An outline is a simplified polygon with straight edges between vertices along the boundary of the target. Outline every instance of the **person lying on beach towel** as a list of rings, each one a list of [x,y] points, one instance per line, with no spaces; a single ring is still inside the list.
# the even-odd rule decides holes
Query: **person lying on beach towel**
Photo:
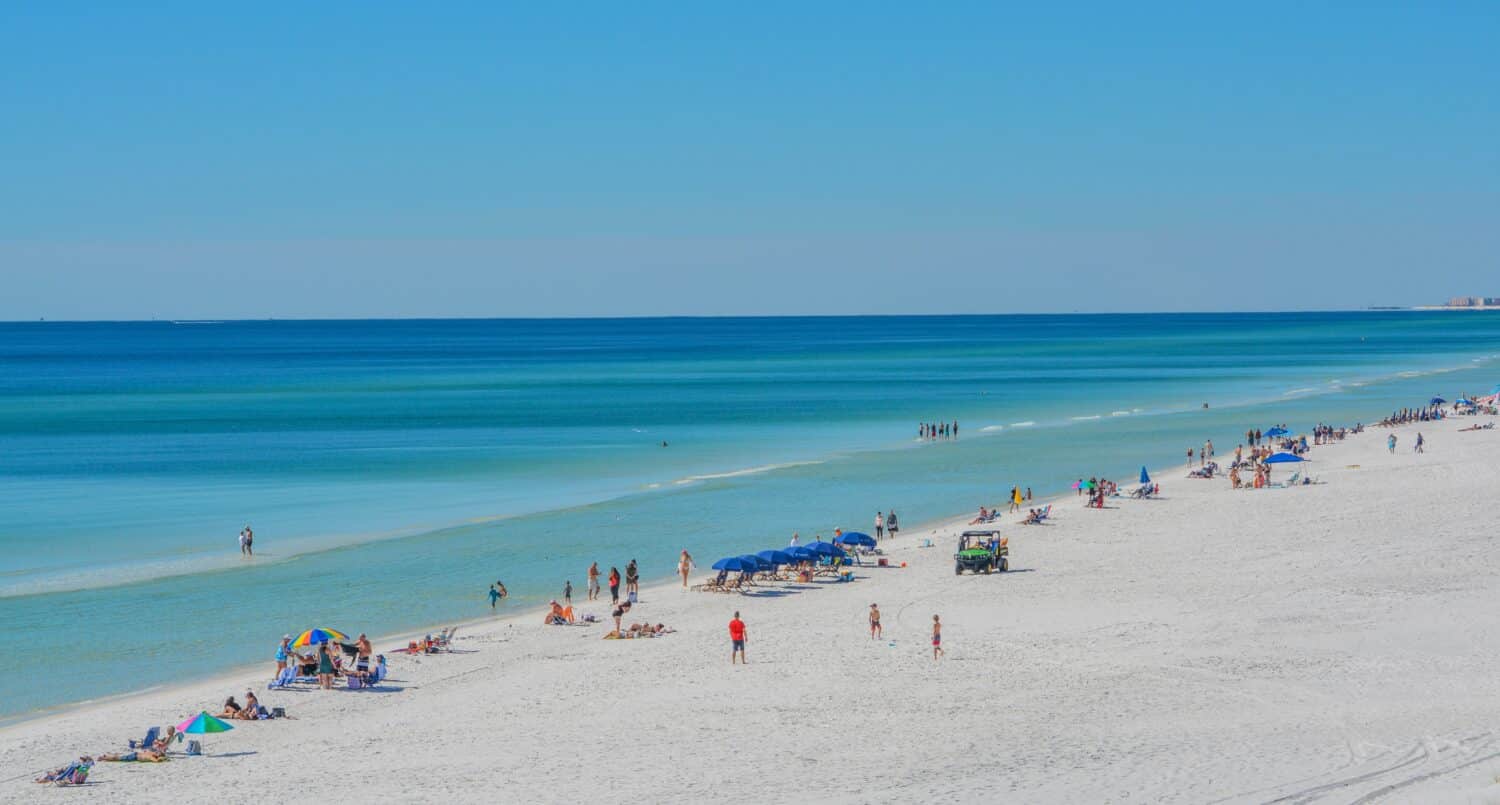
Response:
[[[625,639],[652,638],[675,632],[675,629],[668,628],[663,624],[636,623],[631,625],[623,631],[616,630],[605,635],[603,639]]]
[[[123,753],[104,753],[99,755],[97,760],[107,762],[144,762],[159,763],[169,759],[166,750],[142,748]]]

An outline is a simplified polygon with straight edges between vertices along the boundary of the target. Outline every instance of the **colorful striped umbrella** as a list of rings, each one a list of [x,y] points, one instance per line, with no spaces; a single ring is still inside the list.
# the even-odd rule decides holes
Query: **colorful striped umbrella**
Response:
[[[179,724],[176,729],[180,733],[198,734],[226,732],[233,729],[233,726],[204,711]]]
[[[291,645],[295,648],[300,648],[325,642],[340,641],[345,641],[349,639],[346,634],[334,629],[322,628],[314,628],[303,632],[295,638]]]

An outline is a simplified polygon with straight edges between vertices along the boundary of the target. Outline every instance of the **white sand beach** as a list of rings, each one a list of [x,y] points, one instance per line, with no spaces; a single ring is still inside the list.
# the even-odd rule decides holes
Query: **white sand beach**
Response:
[[[540,610],[466,626],[449,654],[391,657],[388,687],[377,691],[264,691],[273,663],[250,672],[101,703],[0,729],[0,799],[9,802],[381,801],[1158,802],[1500,802],[1500,558],[1492,542],[1500,524],[1494,490],[1500,431],[1457,432],[1475,417],[1400,429],[1401,448],[1390,456],[1381,428],[1314,450],[1305,470],[1324,483],[1298,488],[1233,491],[1226,480],[1187,480],[1177,466],[1156,471],[1163,500],[1114,499],[1105,510],[1084,509],[1081,498],[1060,499],[1050,525],[1022,527],[1007,517],[1013,572],[954,577],[952,552],[962,522],[910,530],[884,546],[897,568],[861,568],[854,583],[789,584],[747,596],[685,592],[672,585],[646,588],[631,619],[665,623],[678,631],[656,640],[604,641],[608,626],[544,627]],[[84,754],[119,749],[149,726],[173,723],[249,688],[294,718],[246,724],[204,740],[208,755],[155,764],[99,763],[85,792],[31,784],[30,776]],[[730,666],[726,623],[737,608],[749,626],[748,666]],[[933,661],[928,634],[933,614],[942,615],[946,658]],[[885,640],[870,639],[865,616],[872,601],[884,612]],[[1415,429],[1427,436],[1426,454],[1410,450]],[[607,602],[577,608],[608,619]],[[671,565],[675,547],[653,563]]]

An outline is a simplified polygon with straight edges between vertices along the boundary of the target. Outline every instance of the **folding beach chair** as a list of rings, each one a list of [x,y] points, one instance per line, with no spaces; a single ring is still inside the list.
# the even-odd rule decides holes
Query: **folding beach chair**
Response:
[[[139,742],[133,740],[129,741],[129,748],[133,749],[142,748],[150,748],[159,737],[160,727],[152,727],[147,730],[144,738]]]
[[[296,680],[296,668],[295,664],[288,664],[268,685],[268,690],[272,690],[289,686]]]

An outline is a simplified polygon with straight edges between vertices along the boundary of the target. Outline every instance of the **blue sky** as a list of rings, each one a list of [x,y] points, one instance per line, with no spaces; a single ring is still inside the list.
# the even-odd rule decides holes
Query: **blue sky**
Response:
[[[1174,5],[764,4],[735,9],[665,4],[448,4],[426,9],[334,3],[225,11],[202,4],[155,4],[149,9],[65,3],[0,13],[0,318],[897,313],[1331,308],[1425,302],[1461,293],[1500,293],[1500,4],[1298,4],[1213,9]]]

